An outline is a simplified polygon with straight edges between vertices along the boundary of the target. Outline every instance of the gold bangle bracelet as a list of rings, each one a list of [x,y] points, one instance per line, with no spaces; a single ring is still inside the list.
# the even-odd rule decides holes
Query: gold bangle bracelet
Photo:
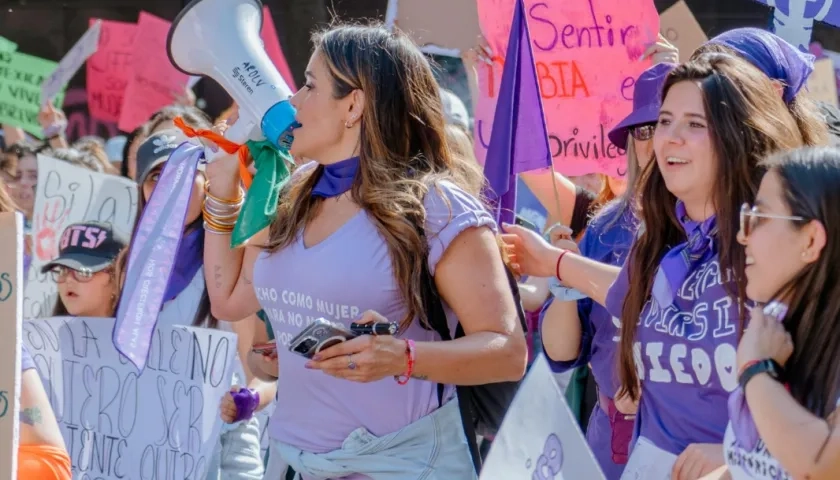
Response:
[[[205,182],[204,191],[206,196],[214,201],[219,203],[223,205],[230,206],[235,205],[241,202],[244,197],[244,193],[241,187],[239,187],[239,195],[237,199],[231,200],[224,199],[215,196],[211,194],[209,190],[210,186],[210,182]]]

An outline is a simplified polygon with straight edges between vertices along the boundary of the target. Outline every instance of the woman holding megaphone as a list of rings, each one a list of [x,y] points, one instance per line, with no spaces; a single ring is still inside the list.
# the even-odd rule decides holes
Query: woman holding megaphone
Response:
[[[271,449],[266,478],[279,479],[290,466],[304,478],[465,479],[476,478],[453,389],[448,388],[440,405],[436,385],[474,385],[521,379],[526,365],[526,345],[495,234],[497,226],[482,204],[469,193],[482,174],[475,167],[454,161],[446,142],[440,95],[428,61],[406,35],[377,26],[339,26],[314,36],[315,49],[306,72],[306,85],[290,99],[297,112],[291,155],[316,160],[297,169],[283,188],[274,222],[243,249],[232,250],[230,236],[216,216],[236,216],[242,195],[237,160],[233,155],[207,165],[209,207],[206,211],[205,273],[213,311],[219,317],[240,318],[264,309],[276,334],[279,372],[277,405],[269,426]],[[353,323],[394,322],[400,326],[395,335],[362,335],[324,349],[308,360],[288,350],[289,340],[319,318],[345,329]],[[443,342],[436,333],[422,327],[426,315],[420,293],[424,275],[432,275],[452,330],[460,322],[466,336]]]

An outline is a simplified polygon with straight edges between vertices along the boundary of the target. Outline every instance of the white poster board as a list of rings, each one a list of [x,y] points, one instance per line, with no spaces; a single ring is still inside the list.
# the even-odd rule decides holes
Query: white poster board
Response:
[[[38,181],[35,198],[32,229],[32,261],[27,277],[27,285],[24,293],[23,310],[24,319],[50,317],[57,297],[57,287],[48,274],[40,274],[41,267],[57,256],[61,234],[68,225],[86,221],[98,221],[111,224],[114,229],[130,239],[137,213],[138,191],[135,182],[119,176],[96,172],[44,155],[38,155]]]
[[[0,218],[0,273],[0,318],[3,322],[2,335],[0,335],[0,480],[16,480],[19,437],[20,393],[21,375],[21,357],[20,352],[22,316],[22,293],[19,287],[22,283],[23,233],[23,217],[18,213],[1,213]]]
[[[219,400],[229,390],[234,358],[237,354],[237,340],[234,334],[213,330],[183,326],[157,328],[154,335],[146,369],[138,378],[134,365],[116,351],[112,341],[113,318],[86,318],[54,317],[23,322],[23,341],[30,350],[62,432],[73,467],[74,477],[107,480],[182,479],[204,479],[220,432]]]
[[[538,478],[560,480],[604,480],[604,476],[558,386],[544,356],[540,354],[532,365],[505,417],[482,469],[480,480],[502,480]]]
[[[45,104],[56,96],[64,86],[68,84],[73,77],[90,56],[94,54],[98,47],[101,29],[102,20],[97,20],[65,55],[50,76],[45,79],[41,87],[41,103]]]

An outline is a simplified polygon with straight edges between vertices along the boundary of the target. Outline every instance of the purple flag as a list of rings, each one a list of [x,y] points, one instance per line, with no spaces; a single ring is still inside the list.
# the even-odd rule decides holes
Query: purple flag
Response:
[[[484,168],[484,172],[488,185],[485,191],[486,197],[494,204],[496,221],[513,224],[516,194],[516,174],[549,167],[552,163],[545,120],[523,0],[517,0],[510,35],[494,118],[493,126]]]
[[[803,52],[808,52],[814,21],[820,21],[836,27],[840,27],[840,1],[836,0],[754,0],[757,2],[774,8],[773,19],[771,27],[772,31],[798,48]]]
[[[183,234],[184,222],[191,197],[195,174],[204,149],[186,141],[172,152],[164,167],[159,180],[143,212],[131,244],[126,272],[126,278],[113,332],[113,341],[118,351],[125,356],[142,372],[145,366],[152,337]]]

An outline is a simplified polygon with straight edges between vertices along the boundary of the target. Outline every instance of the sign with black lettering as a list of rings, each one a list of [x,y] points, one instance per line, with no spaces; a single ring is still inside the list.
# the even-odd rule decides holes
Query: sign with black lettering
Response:
[[[237,342],[234,334],[221,331],[181,326],[156,328],[146,368],[138,377],[136,368],[116,350],[112,342],[113,318],[55,317],[24,322],[23,341],[30,350],[62,432],[72,463],[74,478],[112,480],[203,480],[220,432],[219,400],[230,387],[234,359],[237,354]]]
[[[63,231],[68,225],[88,221],[96,221],[111,224],[115,231],[122,233],[126,238],[130,238],[137,213],[138,191],[135,182],[119,176],[96,172],[73,165],[65,161],[38,154],[38,180],[35,198],[32,231],[32,263],[27,278],[23,309],[24,319],[50,317],[57,297],[57,286],[47,274],[40,274],[41,267],[58,256],[59,242]]]

